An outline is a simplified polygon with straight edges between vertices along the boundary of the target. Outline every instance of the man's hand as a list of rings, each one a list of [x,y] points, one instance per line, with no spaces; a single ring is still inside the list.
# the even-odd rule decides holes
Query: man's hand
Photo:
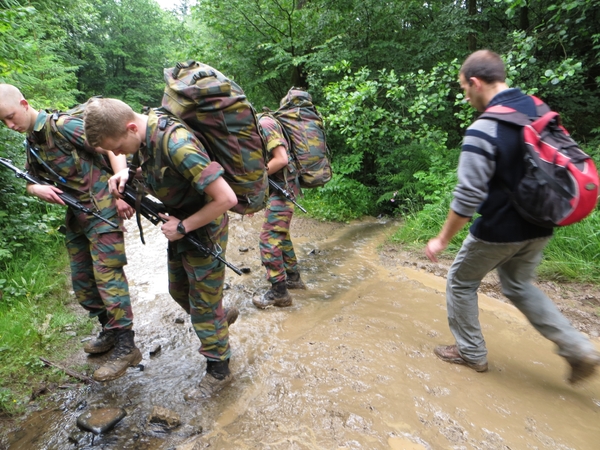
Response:
[[[117,208],[118,216],[123,219],[128,219],[132,217],[135,212],[135,210],[130,206],[125,201],[121,199],[117,199],[116,204]]]
[[[435,238],[430,239],[425,249],[425,253],[428,258],[433,262],[438,262],[437,255],[448,247],[448,242],[439,237],[435,237]]]
[[[161,230],[167,239],[172,242],[183,238],[185,236],[178,233],[176,229],[178,224],[181,221],[175,217],[160,213],[158,214],[161,218],[167,221],[161,225]]]
[[[55,186],[49,185],[29,184],[26,189],[28,194],[33,195],[39,198],[44,201],[61,205],[65,205],[64,201],[57,195],[63,193],[63,191]]]
[[[433,262],[438,262],[437,255],[441,252],[446,249],[449,243],[452,239],[471,219],[470,217],[460,215],[450,209],[446,220],[438,236],[430,240],[427,245],[425,251],[427,257]]]
[[[121,194],[124,190],[129,176],[128,169],[123,169],[111,177],[108,181],[109,189],[112,194],[117,198],[121,198]]]

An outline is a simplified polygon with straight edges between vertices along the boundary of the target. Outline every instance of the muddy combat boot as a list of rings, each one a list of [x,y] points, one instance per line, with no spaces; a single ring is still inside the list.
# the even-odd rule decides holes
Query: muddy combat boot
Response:
[[[225,308],[225,313],[226,319],[228,326],[230,326],[234,323],[235,323],[239,315],[239,310],[235,307],[228,307],[230,308]]]
[[[117,341],[117,336],[118,330],[112,329],[106,331],[105,327],[109,320],[107,313],[104,311],[97,317],[103,327],[97,338],[84,345],[83,351],[89,354],[97,354],[106,352],[113,348]]]
[[[106,363],[96,370],[93,375],[94,380],[99,381],[109,381],[114,380],[124,375],[128,367],[135,366],[141,362],[142,358],[140,350],[135,346],[134,339],[135,334],[133,330],[118,330],[117,339],[118,339],[113,352]]]
[[[302,280],[299,272],[287,272],[286,285],[287,289],[307,289],[306,285],[305,284]]]
[[[229,368],[229,360],[221,361],[215,361],[207,360],[207,372],[197,387],[184,394],[184,399],[187,401],[199,400],[208,398],[213,396],[219,392],[231,382],[233,378]]]
[[[581,359],[576,361],[568,361],[571,367],[571,373],[568,379],[569,383],[576,384],[588,378],[594,374],[597,366],[600,366],[600,354],[594,350],[592,353]]]
[[[292,302],[292,299],[286,287],[286,283],[282,281],[274,284],[272,286],[261,298],[253,298],[253,303],[257,308],[262,309],[272,306],[284,307],[291,306]]]

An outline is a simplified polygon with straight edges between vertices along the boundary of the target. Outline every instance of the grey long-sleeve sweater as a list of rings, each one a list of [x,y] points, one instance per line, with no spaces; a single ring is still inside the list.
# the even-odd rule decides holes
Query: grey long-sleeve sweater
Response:
[[[552,235],[552,230],[531,224],[521,217],[512,205],[506,188],[513,190],[524,173],[523,152],[521,145],[521,127],[486,119],[478,119],[468,128],[465,134],[458,169],[458,183],[454,191],[454,198],[451,204],[451,209],[461,216],[472,217],[476,211],[482,215],[476,219],[470,228],[470,232],[477,238],[484,241],[497,243],[516,242],[548,236]],[[508,106],[532,117],[536,117],[536,110],[533,100],[518,89],[508,89],[497,94],[487,106],[500,105]]]

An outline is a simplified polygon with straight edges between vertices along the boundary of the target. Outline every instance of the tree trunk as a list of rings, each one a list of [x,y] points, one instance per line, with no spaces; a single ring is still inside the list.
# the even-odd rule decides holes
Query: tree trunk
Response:
[[[524,6],[520,8],[519,26],[520,30],[526,31],[529,29],[530,23],[529,24],[528,7]]]
[[[475,22],[474,19],[477,13],[477,0],[468,0],[468,7],[469,23],[473,26]],[[477,38],[476,33],[473,31],[468,34],[468,48],[471,52],[476,50],[477,46]]]

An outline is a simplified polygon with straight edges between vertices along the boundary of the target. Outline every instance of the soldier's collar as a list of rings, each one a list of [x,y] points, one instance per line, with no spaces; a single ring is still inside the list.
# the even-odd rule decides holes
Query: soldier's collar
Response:
[[[46,122],[48,115],[48,113],[44,110],[40,110],[37,117],[33,130],[35,132],[40,132],[43,128]]]

